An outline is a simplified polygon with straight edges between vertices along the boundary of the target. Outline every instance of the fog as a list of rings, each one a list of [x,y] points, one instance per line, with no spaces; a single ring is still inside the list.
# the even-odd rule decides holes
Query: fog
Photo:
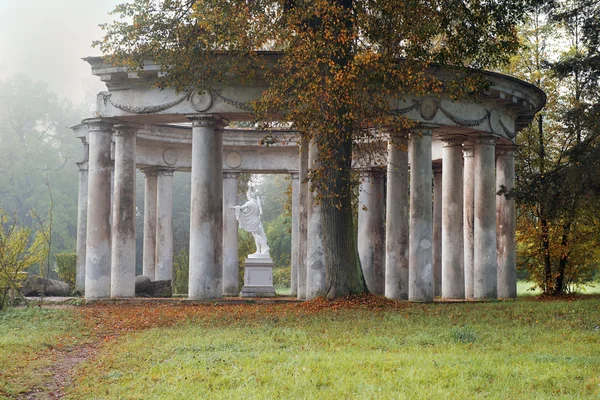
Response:
[[[89,102],[95,93],[103,89],[103,85],[97,77],[91,75],[90,66],[80,59],[92,55],[100,55],[99,50],[91,47],[92,41],[102,38],[102,31],[97,24],[113,21],[114,17],[107,14],[117,5],[125,0],[0,0],[0,78],[23,73],[33,79],[46,82],[52,91],[77,103],[83,101]]]

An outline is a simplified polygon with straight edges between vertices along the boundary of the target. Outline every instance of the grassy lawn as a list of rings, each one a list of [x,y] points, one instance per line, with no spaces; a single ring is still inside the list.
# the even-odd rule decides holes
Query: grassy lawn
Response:
[[[106,343],[96,357],[79,366],[77,380],[67,393],[71,398],[176,399],[196,398],[293,399],[362,399],[431,398],[462,399],[475,397],[524,399],[539,398],[600,398],[600,298],[583,300],[542,302],[529,300],[472,304],[406,304],[379,300],[366,304],[327,303],[322,309],[317,304],[220,306],[167,306],[154,312],[137,308],[97,309],[96,320],[125,325],[124,330],[128,333]],[[150,319],[156,314],[159,327],[136,330],[125,322],[126,317],[143,322]]]
[[[600,296],[581,296],[562,300],[540,301],[527,297],[514,301],[481,303],[411,304],[370,297],[333,302],[321,300],[300,304],[200,306],[167,304],[96,305],[66,309],[19,309],[0,314],[0,398],[10,398],[39,389],[45,390],[56,377],[55,367],[74,350],[94,341],[95,351],[72,371],[76,378],[66,390],[67,397],[74,399],[185,399],[189,398],[302,399],[423,399],[508,398],[512,399],[551,398],[600,398]]]
[[[517,281],[517,292],[519,297],[526,296],[536,296],[541,294],[541,290],[535,287],[534,290],[531,290],[534,285],[533,283],[525,281]],[[600,282],[592,282],[575,291],[580,294],[600,294]]]
[[[13,309],[6,312],[0,312],[0,398],[15,396],[20,393],[28,392],[38,387],[51,372],[49,369],[53,362],[55,349],[78,344],[82,338],[83,326],[72,310],[56,310],[32,308],[28,309]]]

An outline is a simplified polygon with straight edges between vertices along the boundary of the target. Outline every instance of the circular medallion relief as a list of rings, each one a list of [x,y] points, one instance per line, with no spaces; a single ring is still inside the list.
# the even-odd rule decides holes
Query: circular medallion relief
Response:
[[[500,133],[500,117],[498,112],[496,109],[492,109],[489,113],[489,125],[492,132],[496,133]]]
[[[212,95],[208,90],[199,89],[192,94],[190,98],[190,103],[193,109],[199,112],[202,112],[207,110],[211,107],[213,99],[212,100]]]
[[[167,148],[163,153],[163,158],[164,162],[168,165],[174,165],[178,160],[178,154],[176,150],[172,148]]]
[[[242,162],[242,158],[240,154],[236,152],[230,152],[226,155],[225,160],[226,164],[231,168],[238,168],[241,164]]]
[[[434,118],[436,114],[438,109],[438,105],[436,101],[430,98],[428,98],[423,101],[420,105],[420,113],[422,118],[426,120],[430,120]]]

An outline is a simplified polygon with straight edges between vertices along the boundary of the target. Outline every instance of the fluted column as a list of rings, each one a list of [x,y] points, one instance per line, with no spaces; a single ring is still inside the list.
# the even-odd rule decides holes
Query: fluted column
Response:
[[[135,185],[136,163],[135,157],[136,139],[136,128],[124,125],[117,125],[113,136],[115,140],[115,167],[114,182],[115,186],[113,208],[111,267],[111,297],[115,298],[122,297],[135,297],[135,261],[136,245],[135,223],[136,217],[135,208]]]
[[[496,190],[495,167],[495,146],[496,138],[489,136],[475,140],[475,162],[474,203],[474,298],[478,299],[497,298],[497,259],[496,236]]]
[[[207,299],[212,297],[216,291],[215,286],[215,281],[218,276],[215,263],[215,249],[217,245],[215,229],[221,229],[215,225],[215,204],[219,198],[215,189],[215,179],[217,167],[216,142],[215,127],[219,120],[209,115],[197,115],[188,117],[192,122],[192,159],[191,182],[190,225],[189,276],[189,284],[188,299]]]
[[[237,296],[239,293],[239,272],[238,249],[238,224],[233,210],[229,209],[229,205],[238,205],[238,199],[237,193],[238,187],[238,177],[239,173],[231,172],[227,172],[223,174],[223,295],[228,296]]]
[[[462,146],[463,138],[445,138],[443,145],[443,160],[442,219],[442,297],[446,299],[463,299],[465,295],[465,284],[463,250],[463,163]]]
[[[514,198],[508,199],[503,195],[498,195],[496,199],[497,246],[498,274],[498,298],[516,298],[517,294],[516,251],[516,226],[515,203]],[[501,190],[504,186],[508,191],[514,188],[515,176],[514,155],[516,150],[516,146],[498,146],[496,149],[496,182],[497,190]]]
[[[308,192],[308,215],[307,238],[307,280],[306,299],[309,300],[325,295],[326,282],[325,259],[323,245],[323,233],[321,219],[322,206],[316,202],[316,192]],[[314,168],[318,163],[318,149],[316,144],[310,143],[309,147],[308,158],[309,167]]]
[[[411,163],[410,174],[410,183],[409,258],[409,301],[429,302],[434,300],[433,267],[433,257],[432,250],[433,240],[432,185],[432,129],[413,129],[410,134],[409,147]]]
[[[156,273],[156,236],[157,208],[157,173],[156,168],[146,168],[142,170],[145,176],[144,216],[143,249],[143,275],[154,281]]]
[[[434,296],[442,296],[442,197],[443,177],[442,166],[439,164],[434,164],[433,167],[433,257],[434,291]]]
[[[358,250],[364,277],[368,288],[369,292],[378,295],[383,295],[385,290],[385,242],[384,219],[384,187],[383,182],[384,176],[381,170],[365,170],[362,174],[359,192],[358,215]]]
[[[156,234],[156,257],[155,280],[173,280],[173,174],[174,170],[170,168],[157,168],[157,211]]]
[[[108,298],[110,294],[110,223],[111,209],[110,205],[111,193],[111,162],[110,157],[112,125],[99,119],[92,119],[84,121],[88,126],[89,159],[88,174],[88,204],[86,242],[85,299]]]
[[[299,162],[299,192],[298,241],[298,265],[297,298],[301,300],[306,299],[307,271],[307,236],[308,214],[308,198],[309,194],[308,187],[306,180],[308,172],[308,142],[303,135],[300,143]]]
[[[408,142],[406,134],[391,132],[388,147],[387,178],[386,213],[386,223],[385,276],[385,296],[391,299],[408,300],[409,272],[409,258],[408,254],[409,240],[409,230],[408,173],[408,155],[407,146]]]
[[[474,176],[474,148],[472,144],[467,145],[463,145],[463,158],[464,162],[463,175],[464,194],[463,195],[463,248],[465,283],[465,297],[469,299],[474,298],[473,286],[474,276]]]
[[[298,278],[299,250],[298,246],[299,226],[299,208],[300,186],[299,175],[296,171],[291,174],[292,198],[292,216],[291,239],[291,296],[298,296]]]
[[[78,214],[77,218],[76,265],[76,279],[75,286],[77,290],[84,292],[85,286],[86,245],[87,223],[88,189],[88,171],[89,147],[85,136],[82,140],[84,147],[84,160],[77,163],[79,170]]]

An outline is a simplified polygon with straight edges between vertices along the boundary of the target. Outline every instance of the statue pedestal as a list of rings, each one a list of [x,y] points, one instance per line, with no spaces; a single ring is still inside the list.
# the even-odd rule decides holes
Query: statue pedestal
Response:
[[[244,285],[239,296],[244,297],[275,297],[276,295],[275,289],[273,285],[273,262],[269,255],[257,254],[253,254],[248,256],[244,264]]]

